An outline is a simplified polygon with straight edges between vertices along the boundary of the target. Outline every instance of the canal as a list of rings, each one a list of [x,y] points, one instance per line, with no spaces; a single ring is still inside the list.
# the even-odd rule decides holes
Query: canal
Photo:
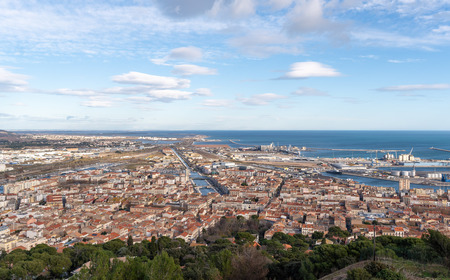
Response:
[[[189,176],[191,180],[195,186],[195,190],[199,192],[204,196],[205,196],[209,193],[213,193],[217,191],[210,185],[210,184],[205,177],[196,172],[193,172],[191,169],[180,155],[173,149],[172,148],[173,151],[185,167],[189,172],[190,176]]]
[[[368,186],[385,187],[392,187],[398,190],[399,185],[399,181],[393,181],[373,178],[357,176],[342,174],[338,174],[322,173],[324,176],[336,178],[344,180],[349,179],[364,184]],[[435,189],[435,190],[439,189],[439,187],[427,185],[418,184],[414,184],[410,183],[410,188],[422,188]],[[445,191],[445,187],[443,187],[444,189]]]

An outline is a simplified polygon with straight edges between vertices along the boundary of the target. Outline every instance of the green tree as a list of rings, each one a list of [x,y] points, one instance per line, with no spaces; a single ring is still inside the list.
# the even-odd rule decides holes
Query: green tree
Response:
[[[340,227],[335,226],[328,228],[328,232],[326,235],[327,238],[339,237],[340,238],[345,238],[349,236],[350,236],[350,234],[349,232],[345,230],[345,231],[340,228]]]
[[[385,280],[406,280],[406,278],[401,274],[393,271],[389,269],[385,268],[378,272],[375,276],[378,278]]]
[[[7,266],[11,267],[14,265],[12,264],[18,263],[18,262],[27,260],[29,257],[26,252],[26,251],[19,249],[15,249],[17,250],[14,250],[5,256],[4,260]]]
[[[29,254],[32,255],[35,253],[40,253],[38,254],[47,253],[50,255],[56,255],[57,253],[57,249],[53,247],[51,247],[45,244],[39,244],[29,250]]]
[[[378,262],[375,262],[373,261],[369,263],[363,268],[367,271],[372,275],[374,276],[378,274],[381,270],[389,268],[388,267],[388,266],[382,263]]]
[[[91,264],[89,269],[89,273],[92,277],[92,279],[106,279],[111,267],[110,256],[104,251],[100,251],[96,252],[92,259]]]
[[[180,266],[175,264],[174,260],[168,254],[164,250],[161,254],[156,256],[151,262],[148,275],[150,280],[179,280],[183,278]]]
[[[211,259],[215,267],[218,268],[223,278],[226,279],[230,276],[232,269],[232,259],[234,255],[233,254],[230,250],[226,249],[224,249],[213,255]]]
[[[350,280],[366,280],[371,278],[372,276],[368,271],[363,268],[354,268],[356,269],[349,270],[347,273],[347,279]]]
[[[129,272],[128,267],[124,262],[118,260],[114,260],[113,263],[113,264],[109,273],[110,279],[130,279],[130,277],[127,277]]]
[[[127,246],[130,247],[133,245],[133,239],[131,235],[129,235],[127,241]]]
[[[324,237],[324,233],[319,231],[315,231],[314,233],[313,231],[312,238],[312,239],[316,240],[321,239]]]
[[[15,266],[19,266],[23,268],[26,272],[27,275],[31,277],[35,277],[37,276],[44,271],[45,266],[43,261],[39,260],[32,260],[30,261],[25,261],[15,264]]]
[[[12,268],[11,273],[13,277],[11,278],[21,279],[25,279],[27,276],[27,272],[23,267],[19,265],[16,265]]]
[[[424,240],[438,252],[445,260],[446,265],[450,268],[450,238],[449,238],[438,231],[432,230],[428,230],[428,234],[424,236],[423,235]]]
[[[253,241],[257,238],[250,233],[248,232],[238,232],[235,237],[235,242],[240,245],[248,243],[253,243]]]
[[[149,251],[149,258],[152,259],[157,255],[158,251],[158,245],[155,236],[152,236],[151,243],[150,241],[147,245],[147,247]]]
[[[49,261],[50,265],[49,266],[49,270],[53,276],[57,277],[61,277],[64,273],[70,270],[72,264],[70,258],[60,254],[56,255],[51,256]]]
[[[118,250],[123,247],[126,246],[125,242],[119,239],[115,239],[110,241],[109,241],[105,243],[102,245],[103,249],[113,252],[115,254],[117,254]]]
[[[150,262],[147,257],[142,258],[137,257],[133,258],[127,258],[127,261],[125,265],[126,272],[125,273],[125,279],[136,280],[145,279],[148,277],[150,269]],[[122,266],[121,261],[115,261],[119,264],[118,265]],[[114,279],[118,279],[116,278],[111,278]]]
[[[0,280],[7,280],[11,279],[11,270],[6,268],[0,268]]]

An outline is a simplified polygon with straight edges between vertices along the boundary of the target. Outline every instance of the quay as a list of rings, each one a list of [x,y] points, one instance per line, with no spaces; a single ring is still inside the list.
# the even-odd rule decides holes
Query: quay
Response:
[[[443,182],[435,180],[428,180],[424,178],[411,178],[409,177],[405,179],[409,179],[412,184],[427,185],[427,186],[440,187],[450,187],[450,183]],[[401,177],[389,177],[391,178],[385,177],[381,177],[353,172],[347,172],[341,172],[341,174],[351,176],[369,178],[396,182],[400,181]]]
[[[231,139],[229,139],[230,142],[237,145],[251,147],[259,147],[255,145],[251,145],[243,144],[239,143]]]

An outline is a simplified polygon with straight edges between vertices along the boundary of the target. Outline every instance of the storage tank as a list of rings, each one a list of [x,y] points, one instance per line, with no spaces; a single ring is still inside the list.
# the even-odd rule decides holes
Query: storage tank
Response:
[[[442,174],[438,173],[428,173],[426,177],[429,179],[440,179],[442,176]]]
[[[395,170],[391,172],[391,175],[399,177],[401,173],[400,171],[396,170]]]
[[[409,177],[410,175],[410,171],[401,171],[401,176],[404,177]]]
[[[411,171],[410,174],[411,177],[415,177],[416,175],[416,170],[415,169]]]

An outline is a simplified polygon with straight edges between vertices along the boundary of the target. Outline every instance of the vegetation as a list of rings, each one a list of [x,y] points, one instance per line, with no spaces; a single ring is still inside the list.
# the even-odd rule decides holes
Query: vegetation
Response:
[[[257,242],[258,235],[266,229],[267,225],[259,221],[256,216],[246,221],[243,217],[235,219],[222,218],[216,227],[207,231],[198,241],[205,244],[200,246],[191,246],[181,239],[171,239],[167,237],[154,238],[150,241],[134,242],[131,237],[124,241],[118,239],[97,245],[79,243],[59,253],[53,248],[46,245],[39,245],[28,251],[17,249],[8,254],[0,254],[0,279],[65,279],[70,277],[76,279],[237,279],[317,279],[351,265],[345,273],[348,279],[407,279],[413,272],[415,277],[426,277],[442,278],[450,277],[449,268],[449,238],[436,231],[430,231],[423,239],[386,236],[377,237],[376,254],[380,260],[389,259],[389,266],[379,262],[368,262],[372,258],[373,242],[363,237],[348,244],[341,244],[342,237],[348,236],[348,232],[334,229],[327,234],[327,238],[334,239],[336,243],[316,245],[324,236],[317,233],[311,238],[299,234],[291,235],[276,232],[271,240],[263,239]],[[426,266],[427,270],[420,271],[420,266]],[[354,266],[360,262],[365,265]],[[412,264],[406,266],[406,261]],[[416,268],[414,272],[410,267]]]

